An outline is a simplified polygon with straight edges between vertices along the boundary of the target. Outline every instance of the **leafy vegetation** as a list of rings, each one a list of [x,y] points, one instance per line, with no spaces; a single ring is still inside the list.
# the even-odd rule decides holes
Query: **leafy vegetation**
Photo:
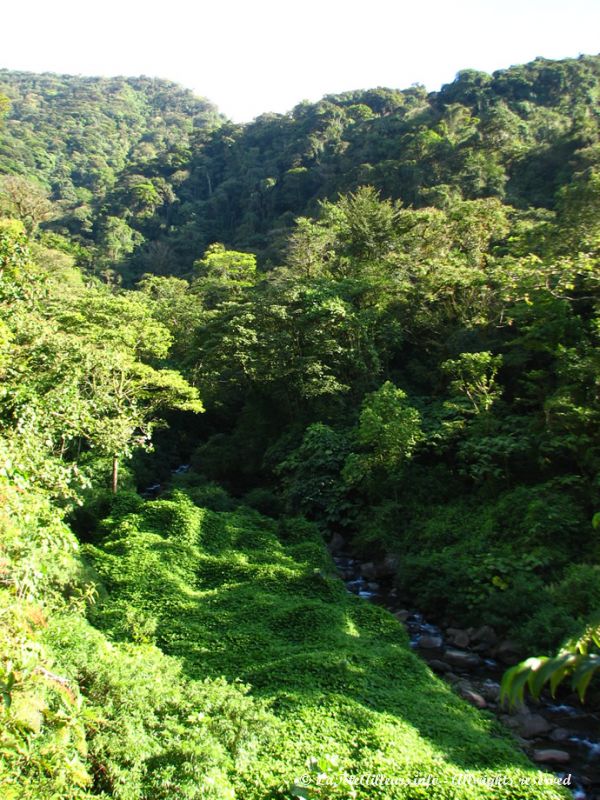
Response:
[[[567,676],[571,676],[571,686],[578,692],[580,699],[584,700],[587,689],[596,672],[600,669],[600,655],[597,651],[600,646],[600,632],[598,624],[591,624],[577,641],[571,642],[554,657],[531,658],[507,671],[503,680],[502,695],[512,702],[523,701],[525,687],[529,689],[534,697],[538,697],[545,685],[549,684],[553,695]]]
[[[461,771],[473,771],[483,782],[508,769],[508,782],[514,785],[497,796],[515,797],[526,777],[525,762],[515,761],[510,742],[491,720],[466,707],[408,648],[406,632],[390,614],[347,593],[335,572],[317,528],[299,519],[288,518],[278,523],[247,509],[222,514],[199,509],[177,491],[171,499],[142,504],[134,513],[112,516],[102,523],[100,544],[84,549],[108,593],[96,606],[91,619],[115,641],[151,637],[163,652],[180,657],[185,673],[196,679],[224,675],[229,680],[240,679],[253,687],[253,697],[265,703],[273,716],[268,738],[252,758],[239,765],[233,781],[240,797],[255,798],[289,796],[295,777],[306,773],[305,762],[317,753],[327,753],[351,774],[378,773],[406,781],[406,785],[356,788],[356,798],[387,797],[415,797],[485,796],[485,791],[475,787],[469,796],[456,787]],[[435,775],[436,787],[419,788],[417,779]],[[544,788],[538,796],[554,796]]]
[[[113,643],[84,619],[94,584],[79,555],[76,540],[47,499],[31,491],[15,490],[4,477],[0,479],[3,504],[0,516],[2,581],[0,592],[0,611],[2,615],[0,684],[2,693],[0,741],[0,791],[6,800],[82,800],[94,797],[133,798],[172,797],[175,790],[184,798],[234,798],[230,776],[238,763],[253,752],[269,716],[260,703],[247,697],[247,687],[218,679],[193,681],[184,675],[179,664],[150,643]]]

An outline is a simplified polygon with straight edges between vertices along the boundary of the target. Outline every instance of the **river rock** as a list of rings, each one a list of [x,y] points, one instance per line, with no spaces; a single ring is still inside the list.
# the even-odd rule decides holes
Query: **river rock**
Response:
[[[471,639],[474,643],[484,645],[490,647],[496,644],[498,641],[497,635],[492,627],[488,625],[485,625],[473,631]]]
[[[378,580],[392,577],[397,573],[398,562],[396,557],[388,555],[382,561],[374,562],[367,562],[361,565],[360,570],[362,575],[368,580]]]
[[[397,573],[398,567],[398,559],[396,556],[388,554],[377,566],[379,577],[393,577]]]
[[[567,729],[559,727],[555,729],[550,733],[549,738],[553,741],[559,742],[567,740],[571,734]]]
[[[511,640],[506,640],[502,642],[495,648],[494,655],[498,660],[507,665],[515,665],[522,659],[522,652],[518,644]]]
[[[564,764],[570,762],[570,754],[565,751],[554,749],[541,749],[533,751],[533,759],[538,762],[560,764]]]
[[[508,703],[505,698],[504,704],[507,708],[508,715],[514,717],[521,715],[525,715],[531,713],[529,707],[526,702],[522,701],[517,701],[511,704]]]
[[[405,609],[401,609],[401,610],[396,611],[395,610],[394,615],[399,621],[404,622],[411,616],[411,612],[410,611]]]
[[[345,545],[345,541],[342,535],[336,532],[333,535],[328,545],[330,552],[335,553],[342,551]]]
[[[476,707],[480,709],[483,709],[487,707],[486,700],[479,694],[471,689],[463,688],[460,693],[463,698]]]
[[[440,649],[443,645],[443,640],[441,636],[430,634],[424,634],[420,636],[418,642],[418,646],[420,649],[431,650]]]
[[[450,666],[445,662],[438,659],[432,659],[427,661],[430,668],[437,672],[442,674],[450,672]]]
[[[509,720],[510,727],[516,727],[523,738],[530,739],[546,733],[552,729],[551,725],[545,718],[538,714],[534,714],[528,712],[517,714]]]
[[[443,658],[445,661],[453,666],[459,667],[465,669],[474,669],[479,666],[481,660],[476,654],[470,653],[463,650],[448,648],[444,653]]]
[[[368,580],[374,580],[377,576],[377,569],[376,565],[372,562],[368,562],[360,565],[360,572],[362,576]]]
[[[487,701],[495,703],[499,702],[500,696],[500,685],[497,683],[488,679],[481,686],[481,693]]]
[[[372,581],[367,584],[367,587],[370,591],[377,592],[380,590],[380,584],[376,582]]]
[[[468,632],[464,630],[453,628],[447,628],[447,634],[449,642],[459,648],[463,649],[468,647],[470,643],[470,638]]]

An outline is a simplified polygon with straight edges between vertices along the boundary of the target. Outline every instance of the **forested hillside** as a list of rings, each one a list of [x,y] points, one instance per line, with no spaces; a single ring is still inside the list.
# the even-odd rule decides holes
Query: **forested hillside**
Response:
[[[121,800],[327,798],[559,800],[564,790],[542,778],[490,714],[467,706],[460,673],[444,683],[412,652],[400,621],[415,609],[445,629],[486,629],[511,657],[567,649],[569,662],[548,662],[540,679],[575,674],[575,684],[596,709],[600,600],[600,56],[557,62],[539,60],[489,76],[466,69],[440,91],[378,89],[347,93],[237,126],[175,84],[146,78],[106,79],[0,72],[0,300],[0,715],[0,794],[10,800]],[[384,581],[399,619],[346,591],[325,544],[361,562],[376,592]],[[350,785],[342,776],[383,775],[386,782]],[[512,716],[531,721],[530,708],[519,706]],[[439,653],[431,664],[452,675]]]
[[[46,74],[40,75],[0,70],[0,92],[5,98],[4,110],[8,110],[0,145],[0,173],[13,176],[8,202],[19,203],[23,195],[29,198],[25,222],[31,230],[46,220],[48,229],[67,237],[59,246],[76,252],[80,261],[97,272],[113,268],[136,254],[142,271],[153,267],[143,260],[163,251],[151,244],[165,237],[172,227],[171,215],[178,203],[177,189],[186,178],[193,148],[223,121],[213,105],[171,82],[147,78],[87,78]]]
[[[50,228],[85,246],[87,259],[94,269],[115,269],[129,281],[147,271],[160,274],[185,274],[210,243],[217,241],[258,254],[263,265],[279,265],[295,216],[317,213],[318,202],[369,184],[386,196],[416,207],[439,206],[455,198],[494,197],[516,208],[555,209],[558,189],[571,182],[575,174],[597,165],[600,58],[586,56],[557,63],[541,59],[489,75],[466,69],[436,94],[417,86],[402,91],[382,88],[328,96],[316,103],[302,103],[286,115],[266,114],[247,125],[236,125],[219,116],[213,107],[172,83],[149,79],[92,79],[0,71],[0,92],[11,100],[0,150],[0,171],[34,177],[58,204]]]

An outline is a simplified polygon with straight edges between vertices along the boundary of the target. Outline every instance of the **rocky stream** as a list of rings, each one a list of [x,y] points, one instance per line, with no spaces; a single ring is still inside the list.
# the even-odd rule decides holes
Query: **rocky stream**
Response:
[[[558,701],[544,694],[538,703],[530,697],[517,707],[509,708],[500,704],[500,682],[505,669],[523,659],[519,647],[509,640],[501,640],[490,626],[462,629],[429,622],[417,610],[400,606],[393,584],[393,569],[386,563],[362,562],[342,550],[335,536],[330,546],[336,566],[349,591],[368,601],[384,606],[406,626],[412,647],[440,677],[452,685],[457,693],[483,712],[490,712],[511,729],[518,743],[530,758],[540,766],[562,776],[571,775],[570,787],[576,800],[600,800],[600,712],[580,704],[576,696],[564,690]]]

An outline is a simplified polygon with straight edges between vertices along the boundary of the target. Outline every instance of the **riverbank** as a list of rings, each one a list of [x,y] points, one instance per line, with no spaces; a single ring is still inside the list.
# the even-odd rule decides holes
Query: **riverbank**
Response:
[[[600,713],[579,703],[576,696],[563,691],[557,701],[545,693],[538,703],[530,698],[512,709],[500,703],[500,682],[505,669],[519,661],[524,655],[517,644],[509,639],[501,639],[489,625],[462,629],[426,620],[418,610],[401,607],[393,583],[393,564],[390,559],[379,564],[361,561],[340,549],[342,542],[334,537],[330,546],[336,566],[349,591],[362,599],[384,607],[404,625],[408,633],[411,647],[456,693],[476,708],[494,714],[514,735],[517,743],[532,760],[561,778],[571,773],[573,796],[578,800],[598,800],[600,796]]]

